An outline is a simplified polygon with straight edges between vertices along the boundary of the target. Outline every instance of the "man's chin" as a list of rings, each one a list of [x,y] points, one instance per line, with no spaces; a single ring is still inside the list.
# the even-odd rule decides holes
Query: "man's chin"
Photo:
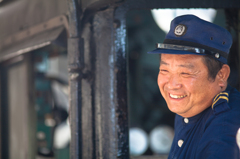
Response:
[[[180,109],[180,108],[175,105],[175,106],[170,107],[172,106],[168,106],[169,110],[172,112],[177,114],[181,116],[185,116],[186,113],[187,115],[187,110]]]

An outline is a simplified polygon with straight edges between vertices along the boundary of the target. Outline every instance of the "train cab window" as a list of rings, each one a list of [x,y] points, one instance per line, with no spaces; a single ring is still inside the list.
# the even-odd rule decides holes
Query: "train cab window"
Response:
[[[128,97],[129,109],[129,123],[130,153],[133,158],[139,156],[151,156],[167,158],[170,149],[174,134],[174,121],[175,113],[170,112],[163,98],[160,93],[157,83],[157,79],[159,68],[159,55],[155,54],[147,54],[147,52],[155,49],[155,44],[163,41],[170,27],[170,23],[173,18],[179,15],[187,14],[191,13],[228,29],[232,34],[234,41],[234,46],[236,43],[236,31],[230,27],[227,10],[215,9],[162,9],[156,10],[133,10],[128,12],[126,17],[127,25],[128,57],[128,79],[129,93]],[[232,71],[230,76],[229,81],[234,87],[238,88],[237,71],[237,65],[233,60],[231,54],[234,54],[234,50],[231,50],[229,62]],[[236,47],[231,48],[236,50]]]
[[[65,159],[69,158],[70,128],[68,118],[68,112],[69,108],[68,99],[68,81],[67,58],[67,48],[56,44],[52,44],[10,59],[2,63],[1,68],[1,133],[2,153],[0,157],[12,159],[14,158],[25,159],[26,155],[30,158],[44,159],[48,158]]]

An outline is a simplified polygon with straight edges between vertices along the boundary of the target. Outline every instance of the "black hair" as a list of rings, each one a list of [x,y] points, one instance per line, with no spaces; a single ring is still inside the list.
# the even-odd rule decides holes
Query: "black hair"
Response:
[[[203,58],[203,63],[207,66],[208,70],[208,79],[212,81],[216,81],[215,80],[217,74],[221,69],[224,63],[223,63],[219,61],[213,57],[209,55],[204,55]]]

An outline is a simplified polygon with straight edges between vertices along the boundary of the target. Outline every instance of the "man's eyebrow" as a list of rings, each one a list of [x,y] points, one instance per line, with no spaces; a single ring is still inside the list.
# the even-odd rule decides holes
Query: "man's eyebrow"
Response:
[[[190,63],[186,63],[186,64],[177,65],[180,67],[189,68],[190,69],[194,68],[194,65]]]
[[[165,65],[169,65],[169,64],[161,60],[160,63],[160,65],[164,64]]]
[[[191,69],[194,68],[194,65],[190,63],[188,63],[184,64],[177,65],[178,67],[182,67]],[[166,62],[161,60],[160,63],[160,65],[170,65]]]

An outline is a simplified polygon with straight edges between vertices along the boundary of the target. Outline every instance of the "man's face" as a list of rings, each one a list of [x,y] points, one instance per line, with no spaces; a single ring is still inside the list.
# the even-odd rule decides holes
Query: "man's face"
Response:
[[[204,64],[201,55],[183,55],[165,54],[161,54],[160,68],[158,78],[158,84],[160,91],[162,95],[166,101],[169,109],[173,112],[178,114],[184,117],[191,117],[198,114],[210,106],[211,106],[214,96],[218,94],[221,90],[217,80],[213,81],[208,79],[208,69]]]

